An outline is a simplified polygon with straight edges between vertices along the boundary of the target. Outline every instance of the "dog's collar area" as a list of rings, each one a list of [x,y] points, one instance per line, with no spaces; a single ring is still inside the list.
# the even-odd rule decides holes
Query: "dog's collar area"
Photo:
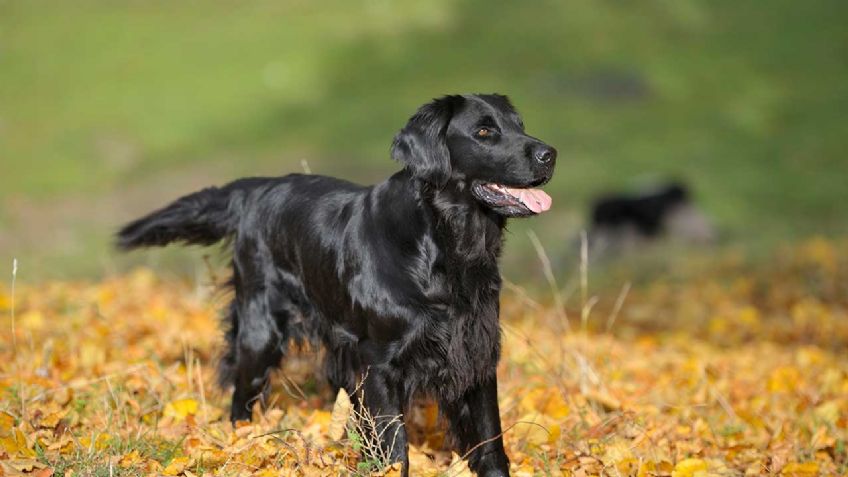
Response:
[[[526,211],[526,215],[542,213],[550,209],[552,202],[551,196],[539,189],[529,188],[513,188],[494,183],[482,183],[474,186],[475,195],[481,200],[491,207],[502,209],[518,209],[518,211]]]

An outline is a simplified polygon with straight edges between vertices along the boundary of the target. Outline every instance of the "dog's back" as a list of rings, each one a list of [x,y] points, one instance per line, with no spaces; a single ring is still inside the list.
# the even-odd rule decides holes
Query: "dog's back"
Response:
[[[209,187],[182,197],[161,209],[157,210],[122,227],[117,234],[116,241],[118,247],[125,251],[143,247],[162,246],[175,242],[196,245],[211,245],[234,233],[238,216],[243,212],[245,202],[252,193],[278,180],[273,178],[247,178],[232,182],[222,187]]]
[[[291,174],[283,177],[259,177],[239,179],[220,187],[209,187],[182,197],[168,205],[122,227],[117,234],[116,243],[119,248],[126,251],[138,248],[164,246],[174,242],[189,245],[211,245],[233,235],[238,231],[240,222],[250,217],[255,217],[262,212],[256,208],[263,203],[272,207],[296,201],[302,202],[302,210],[309,212],[311,202],[329,194],[361,194],[366,188],[340,179],[317,175]],[[259,196],[275,195],[274,201],[259,201]],[[296,187],[300,193],[290,193]]]

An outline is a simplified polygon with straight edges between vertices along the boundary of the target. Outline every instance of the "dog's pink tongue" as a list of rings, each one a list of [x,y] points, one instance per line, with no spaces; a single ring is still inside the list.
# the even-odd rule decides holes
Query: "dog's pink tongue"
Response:
[[[539,189],[510,189],[510,193],[516,197],[529,209],[535,213],[540,213],[549,210],[552,204],[552,198],[546,193]]]

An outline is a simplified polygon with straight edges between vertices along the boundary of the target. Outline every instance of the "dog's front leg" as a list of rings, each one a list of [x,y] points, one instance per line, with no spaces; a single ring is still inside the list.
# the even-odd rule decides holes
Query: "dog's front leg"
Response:
[[[469,453],[469,467],[481,477],[500,477],[509,475],[509,462],[504,449],[502,435],[497,396],[497,378],[494,374],[481,384],[473,386],[458,400],[454,402],[442,403],[442,412],[447,417],[453,434],[459,445],[461,454]]]
[[[364,434],[362,437],[365,449],[371,448],[373,453],[375,447],[379,447],[379,455],[365,455],[366,458],[379,460],[381,464],[402,463],[403,467],[402,476],[408,476],[409,469],[407,432],[404,425],[402,412],[404,400],[402,387],[398,381],[392,378],[392,372],[382,367],[370,367],[364,378],[357,397],[364,405],[359,411],[360,428]]]

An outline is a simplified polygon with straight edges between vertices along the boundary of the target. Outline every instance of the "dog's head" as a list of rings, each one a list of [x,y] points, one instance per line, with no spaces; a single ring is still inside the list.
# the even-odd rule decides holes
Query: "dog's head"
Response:
[[[552,176],[557,154],[554,148],[525,133],[522,120],[507,98],[500,95],[466,95],[462,96],[445,96],[421,107],[397,135],[392,146],[392,157],[405,165],[414,177],[441,189],[451,181],[464,182],[475,199],[499,214],[509,217],[530,216],[549,210],[551,198],[543,191],[533,188],[548,182]]]

